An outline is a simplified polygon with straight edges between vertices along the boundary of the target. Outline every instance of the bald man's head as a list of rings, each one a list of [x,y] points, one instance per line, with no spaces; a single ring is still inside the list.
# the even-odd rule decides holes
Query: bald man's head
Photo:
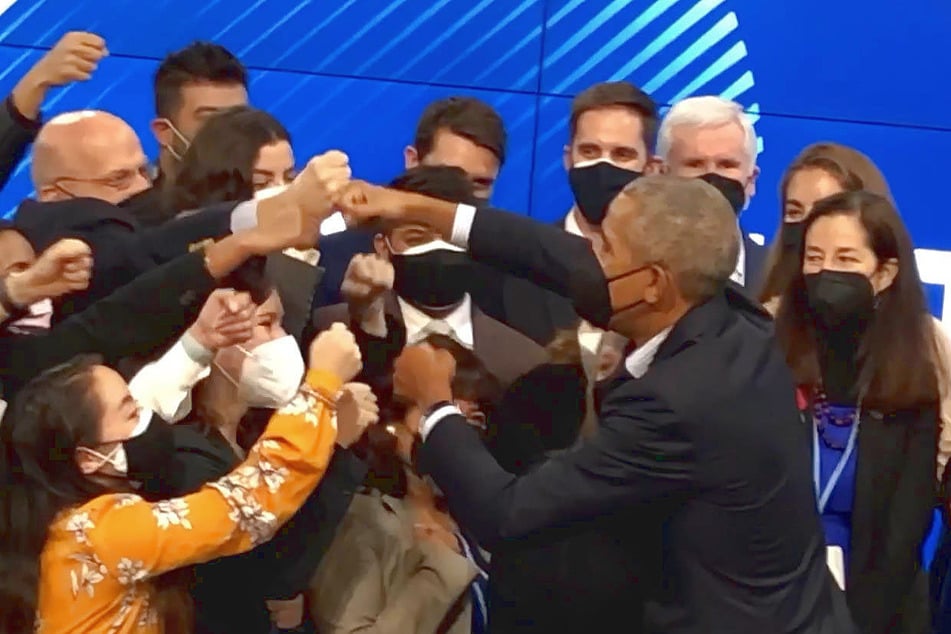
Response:
[[[78,197],[97,198],[115,204],[148,188],[149,184],[144,172],[147,161],[136,133],[124,120],[110,113],[90,110],[66,113],[53,118],[43,126],[34,144],[32,167],[33,184],[40,201],[52,201]]]

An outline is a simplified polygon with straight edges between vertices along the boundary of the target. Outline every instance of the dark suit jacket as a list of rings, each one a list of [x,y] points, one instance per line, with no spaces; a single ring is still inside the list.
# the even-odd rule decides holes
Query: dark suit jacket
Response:
[[[305,335],[310,318],[312,299],[325,270],[281,253],[274,253],[267,257],[266,268],[268,276],[274,284],[281,299],[285,314],[282,325],[286,332],[292,335],[305,347],[310,344]]]
[[[271,631],[265,600],[292,598],[306,589],[321,560],[333,541],[337,526],[344,517],[355,492],[365,477],[366,467],[352,452],[338,448],[334,453],[322,480],[293,517],[280,529],[272,540],[244,554],[217,560],[196,566],[192,591],[195,600],[196,634],[230,634],[236,632],[266,634]],[[186,495],[227,474],[241,462],[228,442],[215,432],[205,433],[199,425],[182,423],[173,427],[175,450],[169,481],[146,483],[150,499],[165,499]]]
[[[23,158],[41,126],[41,122],[28,119],[16,110],[11,97],[8,97],[0,108],[0,190],[4,187],[18,164]]]
[[[94,258],[93,275],[89,288],[85,292],[71,294],[56,304],[55,319],[61,319],[84,308],[154,267],[186,253],[195,246],[230,234],[231,218],[235,203],[224,203],[166,223],[156,228],[144,229],[127,210],[96,199],[81,198],[49,203],[26,200],[19,207],[15,217],[15,228],[24,235],[38,253],[60,239],[69,237],[81,239],[91,246]]]
[[[7,399],[34,376],[79,354],[100,354],[106,363],[113,366],[123,358],[133,356],[149,356],[171,344],[197,316],[209,294],[216,288],[216,282],[207,272],[202,254],[194,253],[184,255],[138,278],[81,312],[55,326],[47,334],[31,335],[8,335],[0,338],[0,379]]]
[[[927,587],[920,565],[921,548],[931,526],[936,498],[934,476],[937,456],[938,417],[936,409],[916,410],[883,415],[876,412],[864,412],[859,430],[849,564],[846,586],[846,593],[852,614],[864,634],[892,634],[925,632],[928,624]]]
[[[547,354],[542,347],[514,330],[484,314],[473,300],[472,309],[472,319],[474,352],[489,372],[505,386],[546,360]],[[314,312],[312,324],[314,332],[322,332],[335,322],[350,324],[361,348],[364,366],[359,379],[378,387],[390,379],[393,363],[405,345],[406,335],[401,312],[395,294],[391,292],[386,295],[385,308],[388,336],[384,339],[373,337],[363,332],[351,318],[347,304],[343,303],[319,309]]]
[[[622,376],[611,384],[601,410],[598,435],[576,449],[553,458],[519,479],[499,467],[460,416],[437,424],[420,450],[420,463],[447,495],[453,513],[484,544],[515,538],[552,526],[563,526],[622,509],[643,509],[644,523],[657,522],[662,532],[655,598],[647,619],[650,632],[852,632],[843,595],[837,591],[825,565],[824,538],[815,503],[809,454],[799,443],[808,442],[795,403],[792,377],[774,341],[766,314],[722,294],[694,308],[670,332],[643,378]],[[531,271],[551,289],[572,298],[578,313],[596,325],[605,325],[610,315],[607,284],[586,240],[517,216],[483,208],[476,215],[469,242],[471,256],[520,272]],[[631,549],[643,547],[633,535]]]

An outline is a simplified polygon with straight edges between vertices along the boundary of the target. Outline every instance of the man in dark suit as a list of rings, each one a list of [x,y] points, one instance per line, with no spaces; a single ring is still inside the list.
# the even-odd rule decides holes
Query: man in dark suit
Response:
[[[716,96],[689,97],[673,105],[663,119],[658,136],[657,152],[667,174],[686,177],[704,177],[730,200],[738,219],[756,192],[756,183],[759,173],[757,164],[758,142],[752,122],[739,104]],[[759,282],[766,256],[767,249],[762,241],[757,241],[741,230],[743,238],[735,270],[730,279],[742,286],[752,288]]]
[[[826,568],[824,540],[816,508],[806,438],[795,403],[792,376],[774,342],[768,317],[742,295],[726,288],[736,265],[739,239],[735,217],[721,194],[701,180],[653,175],[635,181],[612,204],[603,225],[604,245],[596,257],[587,241],[511,214],[450,204],[355,183],[340,195],[338,205],[352,221],[376,217],[427,224],[458,245],[467,244],[472,257],[522,274],[531,272],[551,289],[571,298],[580,315],[595,325],[618,332],[638,344],[606,391],[597,434],[573,451],[552,458],[530,473],[518,478],[500,469],[448,400],[446,388],[452,373],[451,363],[426,345],[407,348],[396,364],[394,389],[422,407],[420,463],[445,493],[455,516],[484,543],[513,538],[622,509],[639,508],[646,527],[657,524],[663,537],[651,546],[662,555],[646,618],[648,632],[854,632],[845,602]],[[631,549],[643,548],[640,535],[632,535]]]
[[[493,283],[497,276],[486,277],[486,268],[471,261],[462,250],[437,240],[429,228],[420,224],[387,225],[375,238],[375,254],[358,254],[351,262],[343,283],[345,302],[315,310],[313,321],[314,334],[337,322],[352,324],[364,354],[363,378],[374,385],[389,383],[393,361],[405,345],[418,342],[430,334],[447,335],[474,352],[496,379],[505,386],[546,359],[542,346],[482,312],[476,291],[482,284]],[[473,186],[461,169],[443,166],[419,166],[406,172],[391,183],[395,189],[423,194],[454,202],[474,202]]]
[[[475,98],[455,96],[433,102],[426,107],[417,125],[413,144],[404,148],[404,162],[407,170],[418,166],[454,166],[463,170],[471,182],[474,196],[481,201],[489,200],[506,155],[507,134],[501,117],[491,106]],[[487,280],[472,292],[480,308],[489,316],[511,327],[542,345],[549,343],[558,330],[573,327],[578,320],[570,305],[561,298],[519,279],[492,270],[482,273]],[[313,305],[315,309],[344,301],[340,291],[350,260],[358,253],[374,253],[374,232],[358,228],[321,237],[319,247],[321,254],[320,264],[326,271],[315,295]]]

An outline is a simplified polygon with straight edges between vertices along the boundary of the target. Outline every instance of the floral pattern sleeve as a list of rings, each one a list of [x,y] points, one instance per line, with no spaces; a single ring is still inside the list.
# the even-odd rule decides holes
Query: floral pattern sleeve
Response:
[[[317,484],[327,467],[337,437],[331,404],[342,383],[338,378],[326,373],[310,371],[305,386],[292,402],[272,417],[267,428],[244,462],[228,475],[185,497],[150,503],[135,495],[103,496],[77,510],[68,520],[67,527],[98,561],[89,564],[118,574],[128,583],[134,583],[170,570],[244,552],[271,538],[279,526],[290,518]]]

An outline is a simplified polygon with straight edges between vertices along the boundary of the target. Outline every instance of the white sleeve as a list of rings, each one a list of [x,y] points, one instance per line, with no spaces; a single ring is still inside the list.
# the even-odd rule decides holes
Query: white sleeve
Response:
[[[459,204],[456,209],[450,240],[451,243],[461,248],[468,248],[469,237],[476,212],[476,207],[464,204]]]
[[[424,442],[437,424],[449,416],[454,415],[463,415],[460,409],[454,405],[447,404],[433,412],[422,421],[420,425],[420,436]]]
[[[136,402],[142,407],[150,409],[158,416],[170,423],[174,423],[183,419],[191,411],[191,389],[210,373],[210,365],[215,353],[205,349],[186,332],[160,359],[145,366],[133,377],[129,384],[129,390]]]

